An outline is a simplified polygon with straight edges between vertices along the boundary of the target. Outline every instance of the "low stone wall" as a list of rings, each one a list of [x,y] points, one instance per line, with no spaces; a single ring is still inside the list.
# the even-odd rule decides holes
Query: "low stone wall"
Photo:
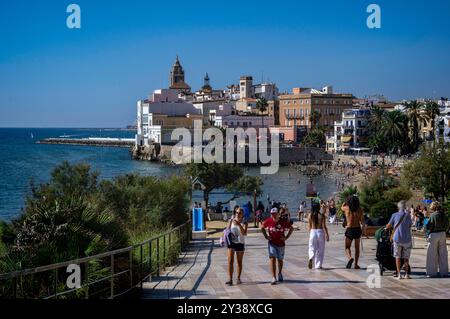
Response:
[[[316,161],[321,160],[326,162],[333,160],[333,155],[326,153],[323,149],[319,148],[288,147],[279,148],[279,160],[281,165],[287,165],[291,163],[299,163],[308,158],[309,161]],[[172,162],[172,157],[171,153],[174,145],[161,145],[159,151],[154,150],[151,146],[147,151],[141,151],[138,157],[135,150],[134,152],[134,158],[142,160],[148,160],[155,159],[165,162]],[[193,147],[184,147],[184,152],[189,158],[189,153],[192,159],[193,157]],[[247,148],[245,155],[247,164],[253,164],[248,162],[249,152]],[[187,162],[187,160],[183,160],[180,162],[174,164],[181,164]],[[224,149],[224,163],[226,160],[226,152]],[[258,156],[258,163],[259,161],[259,154]],[[235,153],[235,159],[236,157],[236,151]]]

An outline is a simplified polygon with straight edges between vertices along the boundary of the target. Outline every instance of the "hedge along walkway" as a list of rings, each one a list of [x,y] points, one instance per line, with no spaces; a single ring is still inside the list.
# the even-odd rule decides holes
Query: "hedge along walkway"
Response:
[[[299,231],[295,231],[287,243],[285,256],[284,281],[274,286],[270,285],[271,276],[268,265],[267,242],[260,233],[252,233],[247,237],[242,284],[230,286],[226,285],[227,277],[227,264],[226,249],[219,246],[217,238],[192,242],[187,251],[183,252],[180,256],[178,265],[167,269],[160,276],[143,285],[142,298],[164,299],[171,298],[220,299],[239,298],[268,298],[272,299],[289,298],[394,298],[450,298],[450,279],[429,279],[425,277],[426,243],[423,238],[416,238],[411,258],[412,280],[397,280],[392,277],[392,272],[387,271],[381,279],[381,288],[368,288],[366,281],[370,273],[366,270],[367,265],[376,264],[375,255],[376,241],[372,238],[363,240],[363,251],[360,262],[361,270],[345,269],[346,259],[343,248],[344,238],[342,226],[330,226],[330,242],[327,243],[323,270],[311,270],[307,269],[308,251],[308,234],[305,229],[305,224],[301,224]]]

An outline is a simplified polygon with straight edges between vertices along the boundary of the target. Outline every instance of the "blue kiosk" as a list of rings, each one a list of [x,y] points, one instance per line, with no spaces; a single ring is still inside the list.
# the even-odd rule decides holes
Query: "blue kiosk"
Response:
[[[206,229],[204,224],[204,220],[203,209],[201,208],[193,208],[192,217],[192,230],[197,232],[200,231],[205,231]]]
[[[206,239],[207,235],[206,227],[205,223],[204,212],[202,208],[200,207],[194,207],[192,210],[192,238],[195,239]],[[195,178],[191,183],[192,188],[191,192],[194,190],[203,190],[206,188],[205,187],[198,178]]]

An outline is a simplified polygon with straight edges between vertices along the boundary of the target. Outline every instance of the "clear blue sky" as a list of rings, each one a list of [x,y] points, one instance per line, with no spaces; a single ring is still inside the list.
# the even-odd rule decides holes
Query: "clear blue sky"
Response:
[[[338,91],[362,96],[380,92],[392,99],[450,96],[450,0],[393,0],[251,1],[180,1],[26,0],[1,1],[0,11],[0,126],[26,127],[122,127],[135,121],[135,101],[145,97],[154,89],[168,86],[168,73],[176,55],[179,55],[186,72],[186,80],[195,90],[201,86],[203,74],[208,71],[214,88],[221,88],[230,83],[237,83],[240,75],[248,74],[259,80],[264,73],[264,79],[276,82],[283,91],[296,86],[319,87],[330,83]],[[66,28],[66,6],[71,3],[80,4],[82,12],[82,27],[79,31]],[[366,27],[366,6],[376,2],[382,7],[382,29],[371,30]]]

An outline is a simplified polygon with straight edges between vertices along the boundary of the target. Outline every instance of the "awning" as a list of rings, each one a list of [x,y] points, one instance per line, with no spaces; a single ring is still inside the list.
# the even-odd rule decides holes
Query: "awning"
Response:
[[[369,151],[372,149],[368,148],[362,148],[364,147],[360,148],[351,148],[351,150],[356,151]]]
[[[351,141],[353,138],[352,136],[343,136],[342,135],[341,140],[343,143],[347,143]]]

